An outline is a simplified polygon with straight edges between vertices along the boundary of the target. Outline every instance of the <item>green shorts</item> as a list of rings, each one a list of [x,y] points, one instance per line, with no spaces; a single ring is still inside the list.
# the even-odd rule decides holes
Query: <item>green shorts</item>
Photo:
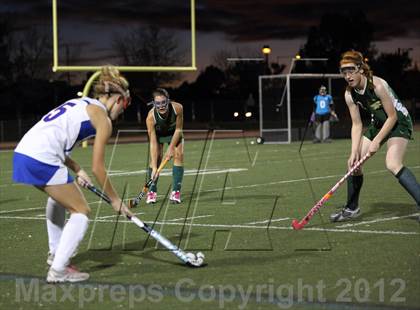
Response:
[[[173,136],[172,135],[170,136],[157,136],[158,142],[161,144],[166,144],[164,143],[170,144],[171,141]]]
[[[396,137],[401,137],[410,140],[414,139],[412,138],[413,126],[411,122],[411,118],[406,121],[402,122],[397,122],[397,123],[388,135],[381,143],[382,144],[386,142],[389,138]],[[372,141],[376,136],[378,134],[382,127],[377,126],[373,121],[368,127],[364,134],[365,137]]]
[[[172,139],[173,135],[165,136],[161,136],[157,135],[157,139],[159,144],[166,144],[164,143],[170,144]],[[183,143],[183,136],[181,136],[181,139],[177,142],[179,143],[175,146],[177,146],[181,143]]]

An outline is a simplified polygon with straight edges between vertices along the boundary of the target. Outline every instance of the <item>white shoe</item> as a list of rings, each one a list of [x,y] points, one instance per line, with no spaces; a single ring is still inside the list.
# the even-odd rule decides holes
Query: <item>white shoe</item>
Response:
[[[172,203],[181,203],[181,200],[180,191],[172,191],[172,192],[169,199]]]
[[[147,194],[146,204],[155,203],[156,203],[157,197],[157,193],[152,191],[149,191]]]
[[[81,272],[76,269],[70,268],[72,267],[67,267],[61,272],[55,270],[51,267],[48,272],[46,281],[49,283],[53,283],[72,282],[78,282],[87,280],[89,278],[89,274],[87,273]]]
[[[50,252],[48,252],[47,260],[46,261],[47,265],[51,266],[55,257],[55,254],[54,254]]]
[[[360,214],[360,208],[356,208],[355,210],[351,210],[345,206],[341,210],[337,212],[330,215],[330,218],[331,222],[340,222],[350,220],[359,216]]]

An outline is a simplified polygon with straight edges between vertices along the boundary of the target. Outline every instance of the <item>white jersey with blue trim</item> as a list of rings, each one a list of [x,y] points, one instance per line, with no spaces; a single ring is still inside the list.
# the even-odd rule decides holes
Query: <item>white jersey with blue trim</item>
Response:
[[[105,106],[97,100],[86,97],[69,100],[47,114],[26,133],[14,151],[23,154],[42,162],[53,165],[59,165],[64,162],[65,156],[69,154],[75,145],[79,142],[95,135],[96,131],[92,125],[86,109],[87,105],[92,104],[98,106],[106,111]]]

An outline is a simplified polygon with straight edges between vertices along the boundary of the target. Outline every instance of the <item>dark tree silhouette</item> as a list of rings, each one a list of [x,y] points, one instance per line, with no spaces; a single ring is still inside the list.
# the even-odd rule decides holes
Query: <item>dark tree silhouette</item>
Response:
[[[140,26],[131,30],[125,35],[114,35],[113,44],[113,48],[121,60],[121,65],[138,66],[174,66],[179,65],[184,62],[183,51],[179,48],[179,44],[174,34],[169,31],[164,31],[155,25],[151,25],[145,28]],[[174,72],[139,72],[131,73],[129,72],[124,75],[129,79],[134,104],[129,109],[138,111],[135,113],[126,113],[129,115],[138,115],[138,119],[144,118],[149,108],[144,104],[149,101],[152,91],[157,87],[167,86],[181,78],[181,74]]]
[[[178,65],[184,61],[183,54],[179,47],[179,44],[173,33],[163,31],[156,26],[152,25],[145,28],[139,27],[130,31],[125,35],[114,35],[113,47],[121,61],[121,65],[138,66],[171,66]],[[133,74],[127,74],[132,84],[139,87],[146,88],[150,90],[156,87],[171,83],[180,78],[180,74],[172,72],[141,72]]]
[[[0,17],[0,89],[10,85],[13,79],[13,71],[12,48],[12,44],[13,40],[12,33],[13,32],[11,20],[11,16],[7,14]]]
[[[372,67],[374,74],[380,76],[386,80],[387,80],[390,85],[399,89],[401,88],[402,79],[405,73],[409,68],[411,66],[412,60],[409,55],[409,50],[404,50],[399,49],[393,53],[381,53],[377,58],[372,61]]]
[[[352,49],[357,50],[363,53],[365,57],[372,59],[377,52],[372,44],[374,29],[372,25],[366,18],[363,12],[359,11],[352,11],[347,14],[332,13],[323,15],[319,26],[310,28],[307,41],[300,50],[300,55],[304,58],[328,58],[327,63],[317,62],[308,63],[302,62],[296,63],[295,71],[300,72],[326,72],[331,73],[338,72],[338,64],[341,54],[346,51]]]
[[[48,97],[52,94],[51,87],[48,82],[48,78],[52,75],[50,63],[52,58],[51,56],[50,39],[46,29],[39,29],[35,27],[23,29],[18,26],[17,18],[11,14],[5,14],[0,17],[0,105],[2,109],[2,118],[15,118],[14,113],[19,120],[25,114],[39,114],[50,107],[46,102],[54,102]]]
[[[195,83],[195,88],[197,92],[197,96],[203,97],[205,98],[209,98],[220,92],[220,88],[225,82],[225,74],[218,68],[214,66],[207,66],[204,71],[200,73]]]

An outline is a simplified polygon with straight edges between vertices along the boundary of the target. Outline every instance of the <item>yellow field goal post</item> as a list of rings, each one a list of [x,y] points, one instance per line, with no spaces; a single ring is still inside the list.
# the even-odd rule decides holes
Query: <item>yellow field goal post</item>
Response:
[[[197,70],[196,63],[196,32],[195,9],[195,0],[190,0],[190,20],[191,42],[191,66],[114,66],[122,72],[188,72]],[[58,27],[57,0],[52,0],[52,15],[53,37],[53,63],[52,72],[95,72],[86,83],[81,96],[87,96],[94,81],[99,75],[101,66],[63,66],[59,64],[58,50],[59,46],[58,41]],[[82,147],[87,147],[87,141],[83,141]]]

